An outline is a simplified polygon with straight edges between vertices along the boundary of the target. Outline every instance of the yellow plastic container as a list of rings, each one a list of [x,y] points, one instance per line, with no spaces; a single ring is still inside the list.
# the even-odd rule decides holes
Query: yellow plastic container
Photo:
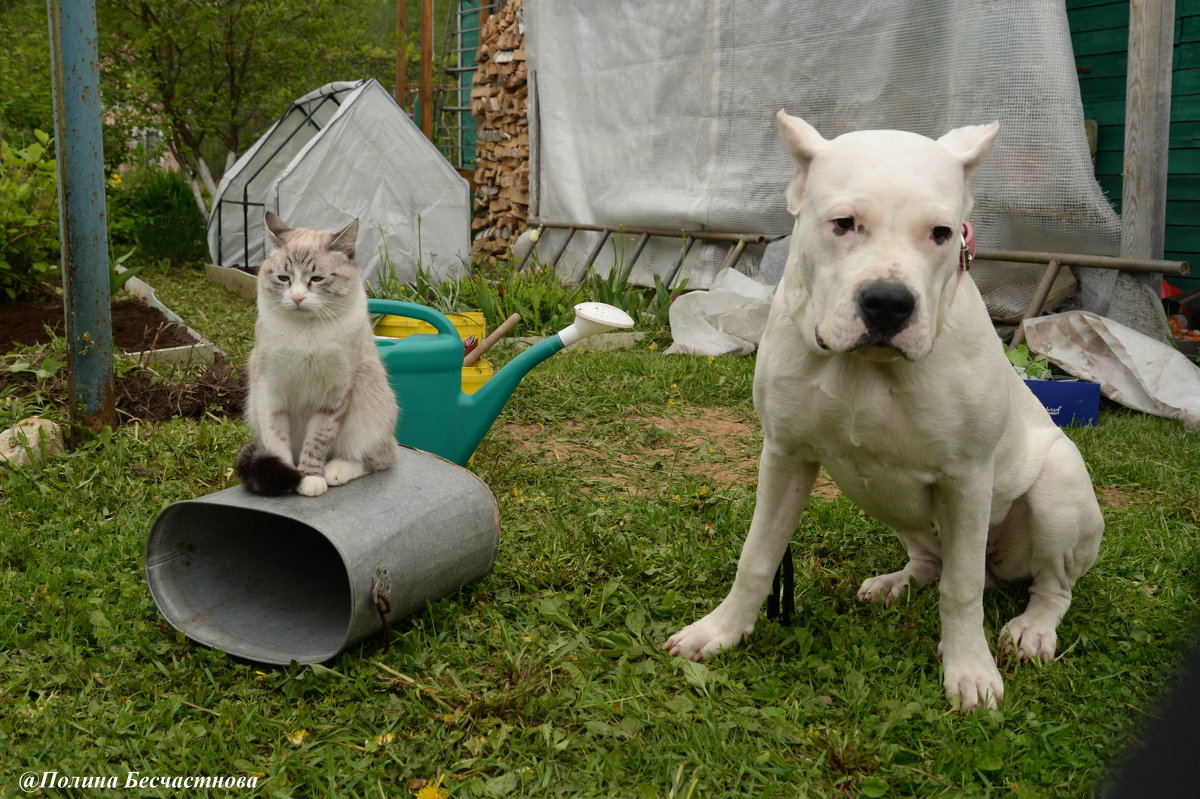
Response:
[[[462,372],[462,392],[468,395],[473,394],[487,382],[495,373],[494,369],[491,363],[485,359],[481,359],[471,366],[463,367]]]
[[[392,338],[405,338],[414,334],[437,334],[436,329],[429,323],[408,317],[396,315],[386,315],[375,325],[374,335]],[[466,312],[446,315],[455,327],[463,341],[474,335],[480,342],[486,337],[486,323],[483,312]]]

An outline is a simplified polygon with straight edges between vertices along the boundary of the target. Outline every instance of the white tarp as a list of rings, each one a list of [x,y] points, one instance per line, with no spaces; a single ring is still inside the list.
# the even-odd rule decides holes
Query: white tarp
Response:
[[[435,278],[457,277],[469,271],[470,241],[470,187],[376,80],[329,84],[301,98],[223,176],[209,222],[208,241],[214,264],[257,266],[264,257],[263,210],[275,211],[292,226],[336,230],[359,218],[358,260],[368,281],[379,273],[384,246],[400,280],[413,280],[418,263]]]
[[[784,206],[784,189],[793,171],[776,129],[775,112],[782,108],[806,119],[827,137],[863,128],[901,128],[936,137],[954,127],[1000,119],[1002,132],[975,181],[975,231],[981,248],[1116,254],[1120,222],[1094,180],[1066,14],[1062,0],[939,0],[835,2],[831,0],[615,0],[599,3],[525,0],[526,43],[533,87],[534,209],[542,220],[662,228],[789,234],[792,222]],[[707,287],[723,259],[725,248],[695,245],[683,270],[693,288]],[[662,275],[678,255],[678,242],[640,258],[635,278],[646,283],[648,266]],[[563,273],[578,276],[595,234],[576,234]],[[595,263],[602,272],[612,264],[616,251],[608,246]],[[560,239],[548,231],[539,253],[553,253]],[[636,239],[626,237],[622,245],[631,253]]]
[[[673,342],[663,354],[726,355],[748,355],[756,350],[765,328],[776,287],[746,276],[730,267],[719,271],[707,290],[689,292],[676,298],[669,308],[669,320]]]
[[[1150,414],[1179,420],[1192,429],[1200,429],[1200,368],[1174,348],[1112,320],[1085,311],[1071,311],[1028,320],[1023,323],[1028,346],[1070,374],[1099,384],[1105,396],[1125,406]]]

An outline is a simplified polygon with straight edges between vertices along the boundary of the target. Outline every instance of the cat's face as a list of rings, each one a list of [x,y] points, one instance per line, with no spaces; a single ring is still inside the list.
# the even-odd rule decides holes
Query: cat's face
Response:
[[[267,235],[278,249],[262,263],[258,279],[259,300],[267,307],[286,314],[312,314],[317,318],[329,318],[337,315],[347,302],[361,291],[361,277],[353,254],[358,225],[357,219],[339,232],[291,229],[278,217],[268,212],[266,216]]]

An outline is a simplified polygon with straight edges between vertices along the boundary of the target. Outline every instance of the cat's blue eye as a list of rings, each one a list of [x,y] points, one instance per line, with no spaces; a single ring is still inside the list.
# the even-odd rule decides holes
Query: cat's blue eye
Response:
[[[324,280],[326,277],[319,275],[315,275],[310,278],[310,283],[318,283]]]
[[[290,282],[290,276],[283,274],[278,274],[276,277],[279,282],[286,284]]]

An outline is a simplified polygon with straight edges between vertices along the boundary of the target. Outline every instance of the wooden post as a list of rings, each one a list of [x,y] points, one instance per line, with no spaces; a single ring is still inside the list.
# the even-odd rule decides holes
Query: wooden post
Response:
[[[1123,179],[1121,257],[1162,259],[1164,250],[1166,191],[1168,160],[1175,6],[1175,0],[1130,0],[1130,11]]]
[[[408,104],[407,73],[407,0],[397,0],[396,22],[397,30],[396,79],[395,78],[394,96],[397,103],[402,108],[406,108]]]
[[[421,72],[419,92],[420,104],[420,128],[428,139],[433,140],[433,97],[432,74],[433,48],[433,0],[422,0],[421,7],[422,21],[421,54]]]

